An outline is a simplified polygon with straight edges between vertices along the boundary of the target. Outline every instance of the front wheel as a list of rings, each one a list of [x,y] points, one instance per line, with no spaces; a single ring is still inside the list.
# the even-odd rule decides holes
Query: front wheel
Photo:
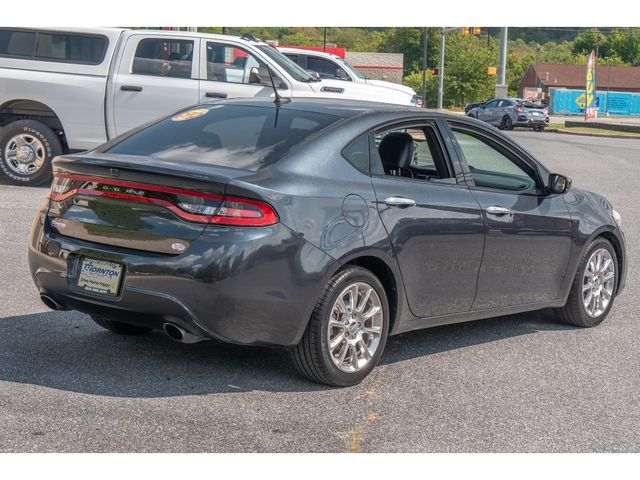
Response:
[[[0,137],[0,173],[4,175],[9,182],[15,185],[40,185],[51,181],[52,175],[51,159],[63,153],[61,143],[54,131],[42,122],[28,119],[12,122],[4,128]]]
[[[562,322],[579,327],[593,327],[602,323],[609,313],[613,304],[618,281],[618,266],[616,253],[611,244],[605,238],[598,238],[589,245],[577,271],[567,302],[562,308],[556,309],[559,318]]]
[[[362,267],[350,267],[337,273],[324,288],[317,303],[305,332],[299,344],[292,349],[292,356],[297,370],[304,376],[313,381],[331,386],[344,387],[358,384],[372,371],[381,357],[387,338],[389,326],[389,314],[388,301],[383,286],[375,275]]]

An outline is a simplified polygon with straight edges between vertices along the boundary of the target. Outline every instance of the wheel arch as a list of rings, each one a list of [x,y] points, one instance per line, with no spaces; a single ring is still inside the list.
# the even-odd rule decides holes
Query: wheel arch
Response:
[[[389,317],[390,321],[389,330],[389,334],[393,334],[398,324],[399,313],[400,309],[400,294],[401,280],[398,279],[396,273],[392,267],[385,260],[379,256],[368,252],[348,259],[342,263],[336,273],[351,266],[358,266],[366,269],[370,271],[379,279],[383,286],[389,303]]]
[[[625,254],[623,250],[622,246],[617,236],[610,230],[602,230],[590,239],[589,244],[598,238],[603,238],[607,240],[611,244],[614,249],[616,256],[618,271],[618,278],[621,279],[624,272],[625,265],[624,261],[625,259],[623,258]],[[616,286],[616,294],[617,294],[621,283],[618,279]]]
[[[59,138],[65,153],[69,150],[63,125],[61,119],[53,109],[47,105],[38,101],[27,99],[16,99],[5,102],[0,106],[0,126],[5,126],[15,121],[22,120],[36,120],[43,123],[54,131]]]

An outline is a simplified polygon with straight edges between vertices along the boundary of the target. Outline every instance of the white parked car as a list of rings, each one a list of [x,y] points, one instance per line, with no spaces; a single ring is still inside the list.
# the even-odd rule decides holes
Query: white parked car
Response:
[[[396,83],[380,80],[370,79],[344,59],[332,53],[309,50],[299,48],[281,47],[277,48],[293,61],[306,70],[317,73],[322,80],[340,80],[357,84],[365,85],[375,88],[382,88],[400,91],[412,96],[413,100],[413,104],[422,105],[422,98],[417,96],[416,92],[412,88]],[[379,95],[376,90],[371,90],[375,95]]]
[[[345,88],[345,82],[338,80],[319,80],[273,47],[251,36],[238,37],[190,32],[91,28],[0,28],[0,169],[0,173],[14,184],[40,184],[51,180],[51,158],[65,152],[87,150],[129,130],[184,107],[218,98],[274,96],[270,72],[281,97],[320,97],[343,98],[409,105],[416,104],[413,92],[360,85],[356,88]]]

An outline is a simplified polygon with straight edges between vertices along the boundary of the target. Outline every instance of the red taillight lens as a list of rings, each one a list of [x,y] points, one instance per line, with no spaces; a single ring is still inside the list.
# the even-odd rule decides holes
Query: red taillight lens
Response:
[[[225,197],[222,204],[215,215],[211,218],[211,223],[222,225],[253,226],[265,226],[272,225],[278,222],[278,218],[276,213],[270,205],[260,201],[234,197]]]
[[[200,223],[211,223],[219,225],[246,226],[268,226],[278,222],[278,217],[274,209],[266,203],[256,200],[190,191],[166,186],[151,185],[108,179],[65,174],[55,174],[49,198],[56,202],[63,202],[77,195],[108,198],[126,201],[150,204],[168,209],[183,220]]]

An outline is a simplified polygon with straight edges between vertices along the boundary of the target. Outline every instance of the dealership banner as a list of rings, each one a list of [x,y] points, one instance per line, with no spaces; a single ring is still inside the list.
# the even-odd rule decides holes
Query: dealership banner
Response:
[[[596,116],[596,112],[596,89],[595,66],[595,52],[592,50],[587,64],[585,108],[585,121]]]

